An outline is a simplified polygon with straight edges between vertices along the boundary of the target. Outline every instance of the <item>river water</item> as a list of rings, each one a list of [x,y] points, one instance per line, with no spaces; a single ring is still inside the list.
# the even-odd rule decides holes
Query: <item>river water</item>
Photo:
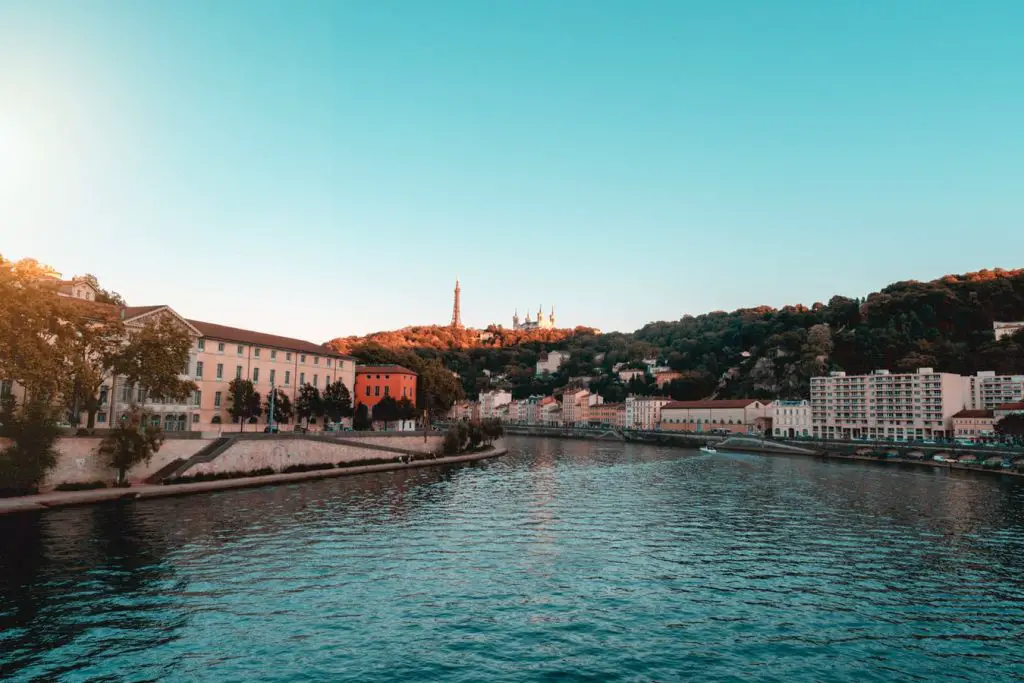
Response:
[[[473,465],[341,478],[302,484],[0,518],[0,677],[15,680],[307,681],[758,680],[769,681],[1024,680],[1024,485],[1012,480],[877,465],[733,454],[706,456],[685,449],[525,438],[509,438],[510,456]]]

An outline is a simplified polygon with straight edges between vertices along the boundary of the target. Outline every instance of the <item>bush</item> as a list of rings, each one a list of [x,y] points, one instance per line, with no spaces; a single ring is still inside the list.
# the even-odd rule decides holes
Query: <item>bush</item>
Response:
[[[78,428],[75,433],[75,436],[83,437],[86,436],[92,436],[94,433],[94,431],[86,428]]]
[[[6,491],[8,495],[23,495],[37,492],[39,484],[56,463],[58,455],[55,445],[59,430],[51,415],[50,406],[41,402],[32,402],[25,405],[20,416],[7,418],[12,422],[5,423],[5,432],[15,442],[0,453],[0,490]]]
[[[268,467],[250,471],[239,471],[216,473],[207,473],[192,475],[186,475],[164,479],[161,483],[165,485],[193,483],[260,476],[264,476],[277,473],[274,469]]]
[[[107,483],[102,481],[93,481],[89,482],[65,482],[57,485],[54,490],[59,491],[79,491],[101,489],[107,488]]]
[[[453,428],[446,432],[442,444],[442,452],[447,455],[454,455],[459,452],[461,444],[457,429]]]
[[[284,473],[290,473],[325,470],[334,469],[334,465],[330,463],[314,463],[310,464],[296,464],[285,467],[282,471]]]

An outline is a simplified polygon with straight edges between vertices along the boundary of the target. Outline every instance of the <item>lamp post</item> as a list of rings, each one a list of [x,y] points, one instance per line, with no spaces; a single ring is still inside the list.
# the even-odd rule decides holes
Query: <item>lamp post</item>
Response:
[[[276,392],[274,383],[272,381],[270,388],[268,423],[268,433],[274,433],[274,416]]]

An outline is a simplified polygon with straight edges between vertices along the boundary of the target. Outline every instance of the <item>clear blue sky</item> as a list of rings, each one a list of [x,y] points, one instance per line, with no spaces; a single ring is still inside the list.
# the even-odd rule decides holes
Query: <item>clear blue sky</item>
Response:
[[[913,1],[514,1],[136,2],[0,0],[0,252],[10,259],[32,255],[67,274],[92,272],[135,304],[167,303],[186,316],[318,340],[410,324],[448,322],[455,275],[462,278],[464,322],[509,324],[513,309],[556,304],[561,324],[630,330],[652,320],[760,304],[811,303],[837,293],[858,296],[898,279],[929,279],[950,272],[1024,266],[1024,1]]]

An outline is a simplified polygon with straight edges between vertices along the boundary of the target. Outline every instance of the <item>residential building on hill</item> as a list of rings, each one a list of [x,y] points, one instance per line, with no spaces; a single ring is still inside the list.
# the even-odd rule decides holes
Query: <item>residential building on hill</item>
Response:
[[[566,351],[551,351],[542,353],[536,364],[536,375],[539,376],[556,373],[560,368],[570,357],[570,353]]]
[[[633,379],[636,378],[644,379],[646,375],[646,371],[641,369],[623,369],[617,372],[620,382],[627,383]]]
[[[416,373],[399,365],[391,364],[382,365],[360,365],[355,367],[355,382],[354,405],[367,405],[370,410],[386,396],[391,396],[397,401],[407,397],[415,406],[416,400],[417,378]]]
[[[666,384],[683,377],[682,373],[680,372],[669,370],[662,370],[655,373],[655,381],[656,385],[659,389],[663,388]]]
[[[785,438],[790,438],[810,436],[813,429],[811,403],[807,400],[779,400],[772,403],[772,427],[774,435]]]
[[[1018,321],[1016,322],[993,322],[993,328],[995,339],[998,341],[1004,338],[1018,333],[1024,331],[1024,321]]]
[[[714,400],[670,402],[661,408],[661,429],[667,431],[683,431],[701,433],[716,431],[725,431],[738,434],[764,433],[771,429],[772,413],[773,409],[771,403],[753,399],[739,399],[735,400]]]

